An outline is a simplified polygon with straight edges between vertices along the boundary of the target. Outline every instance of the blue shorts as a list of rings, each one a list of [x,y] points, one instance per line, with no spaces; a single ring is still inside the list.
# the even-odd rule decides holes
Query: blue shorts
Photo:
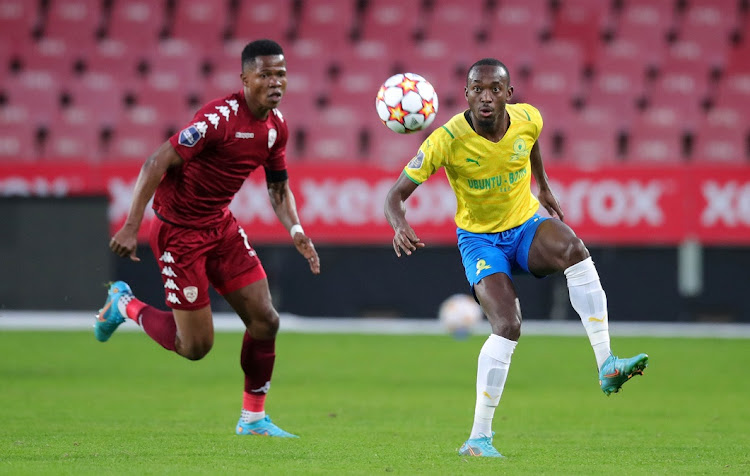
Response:
[[[467,279],[472,287],[486,276],[497,273],[503,273],[512,278],[511,272],[519,269],[528,272],[528,257],[531,244],[537,229],[541,223],[549,218],[535,214],[531,218],[521,225],[503,232],[482,234],[469,232],[460,228],[457,229],[458,245]]]

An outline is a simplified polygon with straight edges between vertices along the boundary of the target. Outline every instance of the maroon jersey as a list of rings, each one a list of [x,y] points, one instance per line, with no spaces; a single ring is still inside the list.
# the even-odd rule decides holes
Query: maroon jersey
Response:
[[[246,103],[243,90],[237,93],[209,102],[198,111],[189,125],[169,139],[171,144],[184,162],[181,166],[170,168],[164,176],[155,193],[153,207],[158,216],[170,223],[193,228],[205,228],[213,226],[229,215],[228,206],[251,172],[260,166],[271,171],[286,170],[285,148],[288,136],[288,128],[280,112],[274,109],[265,120],[259,120],[252,115]]]

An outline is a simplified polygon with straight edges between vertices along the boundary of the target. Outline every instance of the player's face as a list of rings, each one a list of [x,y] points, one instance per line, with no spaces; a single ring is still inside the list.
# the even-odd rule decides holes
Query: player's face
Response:
[[[276,108],[279,104],[287,86],[286,63],[283,55],[257,56],[254,62],[247,64],[241,76],[245,87],[246,98],[253,113],[264,115],[270,110]]]
[[[509,84],[509,78],[506,70],[500,66],[482,65],[472,69],[468,76],[467,85],[465,89],[466,98],[473,118],[483,127],[491,127],[503,119],[505,112],[505,106],[512,96],[513,89]]]

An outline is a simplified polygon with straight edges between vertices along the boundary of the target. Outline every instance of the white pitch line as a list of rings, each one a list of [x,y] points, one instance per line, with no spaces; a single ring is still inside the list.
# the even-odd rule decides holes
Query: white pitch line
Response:
[[[281,332],[419,335],[438,335],[446,333],[436,319],[372,318],[335,318],[305,317],[281,312]],[[610,321],[610,332],[613,336],[723,338],[750,338],[750,323],[686,323],[664,322],[622,322]],[[94,312],[0,311],[0,330],[75,331],[89,329],[93,326]],[[525,320],[522,325],[522,335],[573,336],[586,336],[580,321]],[[240,332],[245,329],[238,317],[231,313],[214,313],[214,326],[217,332]],[[485,320],[471,332],[477,335],[486,335],[490,333],[490,326]],[[138,326],[129,321],[122,326],[121,331],[138,331]]]

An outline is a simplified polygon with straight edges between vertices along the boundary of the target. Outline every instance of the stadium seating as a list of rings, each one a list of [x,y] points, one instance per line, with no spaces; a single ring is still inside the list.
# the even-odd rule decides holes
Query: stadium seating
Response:
[[[38,9],[38,2],[34,2],[26,0],[0,0],[0,31],[5,42],[12,38],[18,39],[21,43],[28,42],[31,40],[34,29],[41,26],[42,18]]]
[[[103,30],[103,2],[99,0],[53,0],[50,5],[43,28],[45,37],[59,39],[72,44],[89,44],[96,41],[98,33]]]
[[[700,133],[696,135],[691,156],[691,159],[696,162],[719,164],[723,163],[740,165],[747,162],[746,156],[749,144],[747,130],[722,126],[710,126],[706,125],[700,128]]]
[[[214,3],[197,0],[0,0],[0,121],[7,128],[0,139],[5,155],[20,148],[25,159],[40,154],[62,158],[82,150],[86,159],[105,160],[113,154],[143,159],[171,131],[182,126],[203,102],[240,90],[239,55],[247,41],[268,36],[284,45],[290,82],[282,108],[291,128],[291,160],[322,159],[331,160],[376,160],[401,166],[425,135],[395,136],[378,122],[372,102],[378,87],[392,73],[408,71],[420,73],[434,84],[441,100],[437,125],[465,107],[463,89],[468,65],[483,57],[496,57],[508,65],[515,88],[515,101],[532,103],[543,112],[545,157],[591,166],[608,162],[710,160],[745,163],[749,160],[747,143],[750,127],[746,112],[750,107],[750,7],[742,0],[528,0],[521,2],[486,0],[355,0],[222,0]]]
[[[107,37],[123,41],[128,47],[137,51],[147,51],[155,46],[159,40],[161,31],[165,28],[166,24],[165,16],[166,8],[165,2],[157,1],[153,2],[144,0],[114,0],[114,4],[106,26]]]

